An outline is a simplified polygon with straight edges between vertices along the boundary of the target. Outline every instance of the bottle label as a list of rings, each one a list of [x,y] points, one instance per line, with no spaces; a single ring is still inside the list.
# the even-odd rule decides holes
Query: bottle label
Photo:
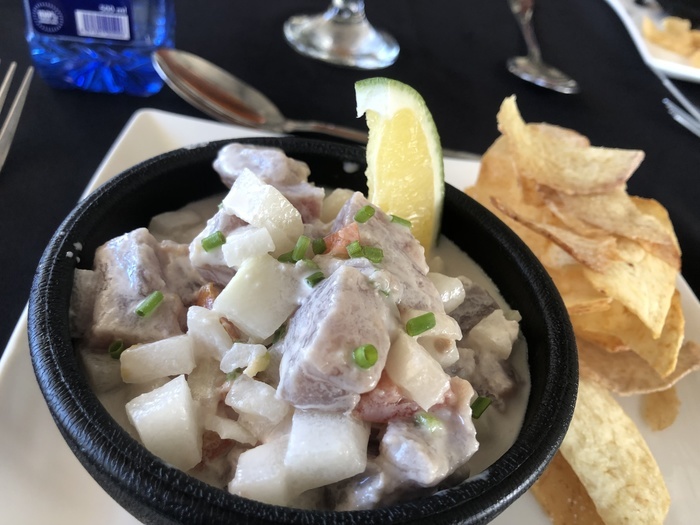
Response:
[[[132,5],[131,0],[110,0],[106,1],[94,0],[28,0],[29,11],[32,25],[36,31],[43,34],[128,41],[132,40],[132,25],[131,21]]]

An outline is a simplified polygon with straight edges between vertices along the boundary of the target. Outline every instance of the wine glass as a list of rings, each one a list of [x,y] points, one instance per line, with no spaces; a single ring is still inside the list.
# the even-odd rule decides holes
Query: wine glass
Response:
[[[387,67],[394,63],[399,53],[399,45],[393,37],[385,32],[375,29],[367,19],[364,7],[364,1],[350,0],[332,0],[330,7],[322,14],[293,16],[284,23],[284,33],[287,40],[295,50],[304,55],[335,64],[362,69],[379,69]]]

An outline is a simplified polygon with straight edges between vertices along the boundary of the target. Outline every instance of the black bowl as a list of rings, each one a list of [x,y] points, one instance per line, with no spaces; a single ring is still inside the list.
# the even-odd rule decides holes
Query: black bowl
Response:
[[[190,149],[182,149],[153,158],[115,177],[77,205],[52,238],[38,267],[30,298],[29,331],[32,362],[42,392],[59,429],[75,455],[94,478],[121,505],[145,523],[199,523],[211,525],[237,523],[431,523],[483,523],[490,521],[530,487],[555,453],[567,429],[575,403],[578,375],[575,341],[564,305],[549,276],[528,248],[500,220],[462,192],[447,186],[442,231],[486,270],[511,306],[522,312],[522,330],[528,343],[531,390],[523,426],[513,446],[482,475],[426,498],[371,511],[335,512],[306,511],[269,505],[235,496],[199,481],[161,461],[128,435],[108,414],[89,387],[80,367],[70,336],[68,312],[76,258],[67,256],[81,243],[79,267],[90,268],[96,247],[113,237],[147,224],[151,215],[180,207],[190,201],[225,190],[210,165],[225,141]],[[364,176],[365,150],[359,147],[295,138],[240,140],[247,143],[282,147],[290,156],[309,163],[314,181],[324,185],[366,189]],[[354,175],[345,172],[348,161],[360,167]]]

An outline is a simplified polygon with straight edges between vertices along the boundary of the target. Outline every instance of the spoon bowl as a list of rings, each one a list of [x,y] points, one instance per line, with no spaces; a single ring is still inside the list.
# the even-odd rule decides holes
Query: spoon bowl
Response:
[[[182,98],[201,111],[217,120],[278,133],[307,132],[324,134],[360,143],[367,143],[367,133],[350,128],[327,123],[312,121],[297,121],[286,118],[271,100],[256,89],[214,64],[202,58],[187,52],[175,49],[161,49],[153,52],[152,59],[155,70],[172,89]]]
[[[507,70],[522,79],[543,87],[562,93],[569,94],[573,94],[579,92],[579,87],[577,82],[561,71],[539,60],[534,60],[528,56],[511,57],[507,62]]]
[[[511,57],[507,62],[508,71],[525,80],[535,84],[561,93],[570,94],[578,93],[580,89],[576,81],[561,71],[545,63],[542,59],[540,48],[532,24],[532,18],[534,10],[534,0],[509,0],[509,6],[518,23],[527,47],[528,52],[526,56]]]

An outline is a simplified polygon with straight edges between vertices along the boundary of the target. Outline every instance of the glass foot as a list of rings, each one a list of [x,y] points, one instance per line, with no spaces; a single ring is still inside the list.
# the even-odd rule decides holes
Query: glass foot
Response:
[[[306,56],[339,65],[361,69],[380,69],[388,67],[394,63],[399,53],[399,46],[395,39],[387,33],[377,30],[367,21],[364,11],[347,13],[334,7],[322,14],[307,16],[294,16],[284,23],[284,33],[287,40],[296,51]]]

